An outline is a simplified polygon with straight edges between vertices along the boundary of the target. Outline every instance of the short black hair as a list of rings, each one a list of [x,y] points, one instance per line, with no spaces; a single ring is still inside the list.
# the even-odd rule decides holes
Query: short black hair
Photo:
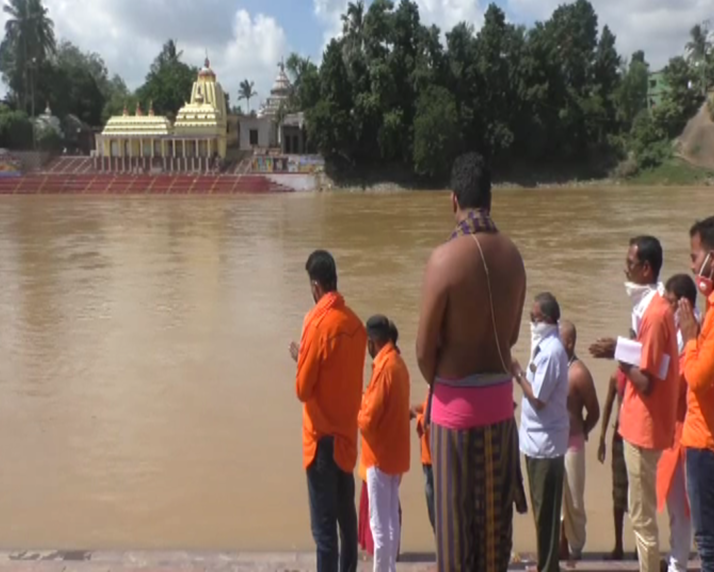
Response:
[[[677,299],[686,298],[692,305],[692,307],[696,307],[697,288],[693,279],[687,274],[676,274],[669,278],[665,286],[666,291],[674,294]]]
[[[310,279],[320,285],[325,292],[332,292],[337,290],[337,274],[335,261],[332,255],[328,252],[324,250],[315,250],[308,258],[305,267]]]
[[[701,221],[696,221],[690,230],[690,238],[699,235],[701,241],[706,248],[714,250],[714,215]]]
[[[491,209],[491,171],[482,155],[475,152],[460,155],[454,162],[451,177],[451,188],[457,199],[460,209]]]
[[[380,343],[385,343],[390,342],[396,346],[399,335],[396,325],[384,315],[374,315],[367,320],[366,325],[366,329],[369,337],[372,338]]]
[[[559,304],[553,294],[549,292],[539,293],[535,298],[535,301],[538,305],[542,313],[556,324],[560,321],[561,315]]]
[[[635,237],[630,240],[630,246],[635,246],[637,249],[637,258],[640,263],[648,263],[653,272],[655,281],[659,278],[659,275],[663,265],[663,249],[659,240],[655,237],[647,235],[643,235]]]

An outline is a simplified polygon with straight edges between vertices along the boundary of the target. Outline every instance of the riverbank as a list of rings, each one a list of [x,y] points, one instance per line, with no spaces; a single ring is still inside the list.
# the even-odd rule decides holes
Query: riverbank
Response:
[[[49,551],[0,552],[0,570],[18,572],[119,572],[140,571],[163,572],[175,571],[188,572],[238,572],[249,571],[272,572],[308,572],[316,570],[314,553],[247,553],[209,552],[130,552]],[[637,561],[607,562],[597,555],[573,565],[564,565],[565,569],[582,572],[637,571]],[[433,555],[404,555],[404,561],[398,564],[397,569],[406,572],[430,572],[435,570]],[[372,569],[372,561],[362,560],[358,567],[358,572],[366,572]],[[523,570],[533,562],[524,560],[511,566],[510,570]],[[689,571],[699,571],[699,561],[690,561]]]
[[[596,176],[590,171],[575,167],[561,169],[549,168],[526,168],[522,166],[512,169],[494,170],[494,189],[596,188],[641,187],[690,187],[714,186],[714,172],[691,164],[678,158],[673,158],[657,167],[640,171],[628,177]],[[446,186],[444,182],[438,183],[416,179],[407,173],[391,172],[387,175],[384,170],[366,171],[361,177],[323,175],[320,182],[320,191],[357,192],[392,192],[430,190]]]

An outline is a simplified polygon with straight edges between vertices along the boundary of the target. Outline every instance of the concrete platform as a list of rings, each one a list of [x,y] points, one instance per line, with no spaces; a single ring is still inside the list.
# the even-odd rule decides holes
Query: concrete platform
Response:
[[[310,572],[315,570],[315,554],[295,553],[140,552],[43,551],[19,551],[15,552],[0,552],[0,571],[29,572],[227,572],[257,571],[262,572]],[[562,564],[561,569],[583,572],[638,571],[637,561],[610,562],[603,560],[601,555],[592,555],[574,565]],[[405,554],[397,567],[401,572],[430,572],[435,570],[433,555]],[[523,555],[512,565],[511,570],[523,570],[532,564],[532,556]],[[359,572],[372,571],[372,563],[365,560],[360,563]],[[699,571],[699,562],[691,561],[689,570]]]

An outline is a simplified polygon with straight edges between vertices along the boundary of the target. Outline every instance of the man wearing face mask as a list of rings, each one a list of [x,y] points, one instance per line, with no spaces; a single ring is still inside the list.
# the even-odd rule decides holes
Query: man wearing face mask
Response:
[[[618,366],[627,378],[619,422],[619,431],[624,443],[624,453],[629,482],[628,507],[638,551],[640,570],[644,572],[657,572],[660,567],[656,485],[657,465],[663,450],[672,446],[674,434],[679,376],[677,337],[673,311],[663,294],[663,288],[658,281],[663,262],[663,252],[660,242],[652,236],[642,236],[631,239],[626,259],[626,290],[632,302],[632,329],[636,341],[642,346],[639,366],[623,363]],[[615,339],[601,339],[590,347],[593,357],[613,359],[617,343]]]
[[[363,374],[367,340],[366,330],[360,319],[347,306],[337,290],[337,273],[334,259],[328,252],[319,250],[311,253],[306,265],[315,306],[305,317],[300,345],[291,342],[290,354],[297,363],[296,388],[297,397],[303,404],[303,460],[307,476],[312,533],[317,547],[317,572],[337,572],[339,563],[339,572],[356,572],[358,560],[358,539],[354,471],[357,459],[358,417],[362,399]],[[338,524],[339,528],[339,553],[338,548]]]
[[[537,572],[559,572],[560,527],[564,477],[564,458],[568,448],[570,428],[570,416],[567,405],[569,389],[568,374],[568,356],[559,336],[558,323],[560,319],[559,303],[551,293],[543,293],[536,296],[531,312],[531,356],[526,372],[514,359],[513,374],[523,393],[519,438],[521,450],[525,456],[532,504],[535,518],[538,553]]]
[[[686,465],[687,487],[690,500],[694,535],[701,561],[701,572],[714,572],[714,480],[714,258],[714,216],[694,224],[690,231],[692,269],[697,287],[706,299],[707,310],[700,334],[691,302],[685,299],[679,300],[679,315],[680,329],[685,346],[683,374],[688,386],[687,413],[683,429],[681,442],[686,451]]]

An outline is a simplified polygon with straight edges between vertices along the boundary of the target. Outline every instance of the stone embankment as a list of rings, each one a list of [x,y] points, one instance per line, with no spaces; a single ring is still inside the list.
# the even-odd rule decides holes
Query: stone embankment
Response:
[[[79,551],[23,551],[0,553],[0,572],[222,572],[241,572],[246,571],[269,572],[310,572],[315,570],[315,559],[313,554],[297,553],[239,553],[197,552],[101,552]],[[575,565],[563,565],[562,569],[582,572],[637,571],[638,567],[636,560],[614,563],[595,558],[579,562]],[[404,562],[398,564],[397,569],[404,572],[430,572],[434,570],[433,556],[403,555]],[[532,565],[532,555],[513,564],[511,570],[522,570]],[[366,572],[373,569],[371,562],[362,561],[357,572]],[[694,571],[699,570],[698,562],[691,561],[689,569]]]

